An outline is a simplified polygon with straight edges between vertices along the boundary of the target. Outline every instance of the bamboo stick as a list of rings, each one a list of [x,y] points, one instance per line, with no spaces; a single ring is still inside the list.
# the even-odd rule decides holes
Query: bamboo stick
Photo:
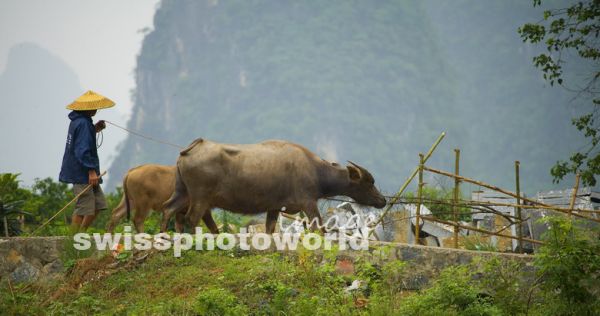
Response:
[[[419,241],[420,233],[420,211],[422,202],[423,194],[423,174],[424,160],[424,156],[421,152],[419,155],[420,160],[419,167],[418,175],[419,173],[418,194],[418,202],[416,206],[416,214],[415,237],[415,244],[420,244],[420,239]]]
[[[454,226],[465,229],[478,232],[485,234],[503,237],[514,239],[517,239],[517,237],[510,235],[493,232],[477,228],[471,226],[463,225],[456,223],[439,219],[432,217],[428,216],[424,216],[421,218],[428,220],[441,223],[444,224]],[[544,244],[544,242],[542,241],[537,240],[528,238],[523,238],[523,240],[533,243],[540,244]]]
[[[388,205],[378,220],[374,223],[374,227],[383,222],[385,217],[389,212],[393,206],[398,200],[410,183],[414,178],[417,174],[419,170],[418,166],[412,173],[405,181],[399,190],[392,198],[388,203]],[[438,146],[445,136],[445,132],[442,132],[435,142],[430,148],[426,155],[425,154],[424,162],[426,162]]]
[[[485,187],[492,190],[500,192],[515,198],[518,196],[514,193],[486,183],[461,176],[457,176],[451,173],[424,166],[424,170],[443,175],[450,177],[454,177],[459,179],[464,182],[468,182],[480,186]],[[536,201],[523,197],[521,197],[521,200],[534,204],[548,207],[550,209],[560,212],[568,214],[570,213],[560,208],[556,208],[550,205]],[[600,219],[592,218],[581,214],[573,213],[573,215],[582,218],[590,220],[596,222],[600,223]]]
[[[459,205],[465,206],[473,204],[474,205],[487,205],[496,206],[517,207],[517,204],[512,203],[492,202],[483,201],[467,200],[459,199]],[[544,203],[542,202],[536,202],[536,205],[520,204],[519,206],[523,209],[537,209],[558,210],[562,210],[568,212],[570,208],[566,208],[554,205],[550,205],[546,206],[537,204],[538,203]],[[574,208],[573,211],[576,212],[589,213],[596,214],[600,214],[600,210],[592,210],[588,209]],[[451,202],[444,202],[444,200],[435,200],[423,199],[427,202],[435,204],[446,204],[451,205]],[[411,199],[407,197],[404,202],[397,202],[397,204],[408,204],[416,202],[416,198]],[[338,200],[344,202],[347,200]],[[521,196],[521,201],[523,198]]]
[[[573,190],[571,199],[569,207],[569,218],[572,218],[573,210],[576,201],[579,185],[580,179],[580,175],[578,172],[576,175],[575,184]]]
[[[517,232],[519,252],[523,254],[523,244],[522,221],[522,217],[520,205],[521,204],[520,199],[520,162],[515,160],[515,168],[516,190],[516,196],[517,194],[516,203],[517,204],[516,211],[516,215],[519,221],[516,228]]]
[[[496,206],[515,207],[519,207],[523,209],[538,209],[555,210],[567,212],[570,210],[567,208],[563,208],[555,206],[535,205],[522,205],[524,204],[519,205],[510,203],[492,202],[479,201],[467,200],[459,200],[459,205],[467,206],[470,205],[481,205]],[[581,212],[600,213],[600,210],[573,209],[574,211]]]
[[[457,205],[459,193],[459,188],[460,180],[455,177],[454,193],[453,200],[453,219],[455,223],[458,223],[458,207]],[[460,149],[454,149],[455,153],[455,174],[459,176]],[[458,226],[454,226],[454,232],[453,234],[454,238],[454,242],[453,244],[454,248],[458,248],[458,244],[459,228]]]

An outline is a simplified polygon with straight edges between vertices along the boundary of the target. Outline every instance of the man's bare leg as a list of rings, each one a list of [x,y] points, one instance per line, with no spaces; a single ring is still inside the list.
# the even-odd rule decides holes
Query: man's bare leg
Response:
[[[73,214],[72,217],[71,230],[72,234],[79,232],[79,230],[83,220],[84,220],[84,216]]]
[[[81,231],[84,232],[87,230],[87,229],[92,223],[94,221],[100,210],[96,210],[94,214],[84,216],[82,221],[81,224]]]

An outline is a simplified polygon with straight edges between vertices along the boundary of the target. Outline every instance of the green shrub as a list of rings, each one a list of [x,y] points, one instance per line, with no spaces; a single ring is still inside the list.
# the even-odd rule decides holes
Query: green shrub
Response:
[[[405,298],[401,303],[399,314],[403,315],[502,315],[500,309],[492,305],[491,299],[481,295],[480,291],[474,284],[472,280],[472,275],[467,266],[458,266],[445,269],[431,287],[418,294],[413,295]]]
[[[469,235],[462,238],[462,244],[465,248],[465,249],[477,251],[483,251],[498,252],[498,248],[490,240],[486,240],[477,235]]]
[[[546,304],[541,305],[542,310],[556,315],[600,315],[600,242],[598,229],[582,229],[584,224],[578,221],[572,221],[565,217],[548,217],[544,220],[552,227],[545,235],[543,239],[546,244],[540,248],[535,258],[535,264],[542,279],[542,287],[546,297]]]
[[[480,288],[492,297],[495,305],[507,315],[516,315],[527,314],[529,304],[532,299],[531,295],[538,292],[531,292],[535,289],[536,285],[535,281],[527,278],[524,264],[517,261],[509,260],[502,260],[497,257],[492,257],[482,262],[481,267],[477,273],[481,275],[478,279],[478,284]]]
[[[227,290],[220,288],[211,288],[213,289],[201,290],[201,291],[196,298],[194,306],[194,311],[201,315],[214,315],[218,316],[223,315],[228,315],[232,316],[239,315],[246,315],[248,311],[245,305],[241,304],[236,296]]]

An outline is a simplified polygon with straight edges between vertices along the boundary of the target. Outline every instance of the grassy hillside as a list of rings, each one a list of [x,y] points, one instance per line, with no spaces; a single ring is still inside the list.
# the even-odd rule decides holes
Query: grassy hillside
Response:
[[[282,315],[385,315],[396,314],[411,315],[419,313],[426,298],[404,289],[406,277],[405,264],[399,261],[378,266],[362,260],[356,264],[354,274],[337,274],[332,253],[325,253],[325,261],[310,252],[301,252],[292,258],[278,254],[250,254],[243,252],[193,252],[187,252],[180,258],[173,258],[170,252],[153,254],[146,262],[138,263],[133,260],[122,260],[120,268],[109,269],[111,258],[79,261],[65,281],[16,287],[14,301],[7,287],[0,288],[0,302],[6,307],[5,314],[44,314],[61,315],[84,314],[121,315]],[[460,313],[467,307],[478,310],[484,315],[498,315],[503,310],[476,296],[483,288],[470,282],[472,274],[463,268],[451,268],[442,275],[439,286],[434,286],[429,291],[449,291],[463,301],[464,306],[441,308],[430,301],[434,314],[441,312]],[[361,280],[361,285],[352,291],[345,290],[354,280]],[[491,262],[487,269],[499,267]],[[437,300],[447,300],[449,293]],[[514,273],[505,277],[516,277]]]
[[[184,251],[181,258],[174,258],[171,252],[123,252],[114,259],[110,256],[65,261],[69,272],[65,278],[43,283],[12,285],[5,280],[0,281],[0,314],[73,315],[285,315],[576,315],[596,315],[600,310],[599,288],[600,246],[597,230],[582,230],[565,218],[550,218],[555,230],[545,239],[546,243],[536,255],[533,265],[537,278],[533,278],[531,264],[522,261],[493,258],[447,268],[423,290],[416,292],[407,290],[420,277],[410,273],[410,266],[401,261],[379,261],[377,255],[391,250],[383,246],[371,252],[356,253],[354,264],[344,260],[336,250],[317,252],[302,249],[287,254],[243,251],[236,247],[229,251]]]

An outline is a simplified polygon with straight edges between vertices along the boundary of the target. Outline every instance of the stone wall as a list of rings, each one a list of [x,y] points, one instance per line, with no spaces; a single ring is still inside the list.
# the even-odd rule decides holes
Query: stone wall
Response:
[[[61,274],[63,270],[63,263],[61,259],[61,255],[66,241],[65,237],[11,237],[9,238],[0,238],[0,279],[8,277],[15,283],[32,281],[40,279],[55,277]]]
[[[408,263],[406,270],[408,274],[406,281],[405,287],[410,290],[415,290],[420,289],[427,285],[431,279],[435,279],[444,268],[451,266],[471,264],[477,260],[484,260],[493,258],[497,258],[504,261],[517,261],[522,268],[525,276],[528,280],[523,280],[526,282],[534,279],[533,256],[516,254],[466,250],[462,249],[444,248],[405,244],[399,243],[377,242],[371,242],[372,249],[369,254],[371,263],[385,262],[392,260],[400,260]]]
[[[449,266],[470,264],[479,258],[483,259],[495,257],[503,260],[518,261],[526,272],[531,271],[527,275],[533,276],[532,256],[526,255],[486,252],[423,246],[398,243],[376,242],[371,241],[369,251],[340,251],[338,259],[339,267],[347,273],[353,273],[355,258],[365,258],[375,264],[380,264],[393,260],[401,260],[407,262],[407,270],[408,274],[405,285],[406,289],[418,289],[422,288],[438,275],[440,271]],[[61,275],[63,268],[61,257],[66,241],[65,237],[33,237],[29,238],[10,238],[0,239],[0,280],[8,276],[14,283],[38,280]]]

